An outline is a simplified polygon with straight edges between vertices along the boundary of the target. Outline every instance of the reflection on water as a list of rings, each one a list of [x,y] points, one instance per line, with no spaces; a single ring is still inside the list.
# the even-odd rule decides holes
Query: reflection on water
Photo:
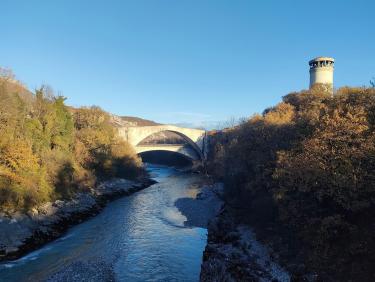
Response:
[[[95,261],[103,261],[113,272],[116,280],[121,281],[198,281],[202,254],[206,241],[206,229],[184,227],[183,223],[186,219],[173,204],[177,199],[189,196],[191,186],[198,180],[199,176],[180,173],[174,169],[166,167],[149,165],[148,169],[155,180],[159,182],[144,190],[111,203],[97,216],[69,230],[65,236],[26,256],[16,261],[0,264],[0,281],[40,281],[61,270],[72,263],[78,261],[90,262]]]

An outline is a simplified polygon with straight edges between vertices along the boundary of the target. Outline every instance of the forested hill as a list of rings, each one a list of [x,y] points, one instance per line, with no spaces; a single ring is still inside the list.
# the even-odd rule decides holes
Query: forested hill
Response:
[[[39,88],[34,94],[29,91],[9,73],[0,72],[0,211],[10,213],[17,211],[26,211],[44,202],[64,198],[70,198],[78,192],[94,189],[98,180],[113,177],[122,177],[133,178],[144,172],[140,160],[131,146],[117,136],[117,130],[111,122],[111,116],[97,107],[85,107],[77,109],[68,108],[65,104],[65,98],[61,96],[55,96],[53,92],[46,87]]]
[[[288,262],[294,258],[305,263],[306,267],[305,272],[319,277],[316,281],[375,281],[375,227],[374,223],[375,213],[375,88],[339,88],[333,95],[318,85],[310,90],[286,95],[281,103],[264,111],[263,115],[256,115],[234,128],[213,133],[210,138],[211,142],[208,164],[209,172],[219,179],[225,182],[227,201],[238,208],[241,220],[254,226],[258,226],[263,239],[268,239],[271,243]]]

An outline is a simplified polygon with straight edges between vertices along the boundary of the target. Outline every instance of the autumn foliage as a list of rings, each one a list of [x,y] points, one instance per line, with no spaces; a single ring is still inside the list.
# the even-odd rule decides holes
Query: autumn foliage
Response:
[[[27,91],[24,87],[8,77],[0,77],[0,211],[27,210],[43,202],[56,199],[71,197],[78,192],[94,188],[97,180],[112,177],[135,177],[142,172],[141,162],[129,144],[119,139],[115,128],[110,124],[109,115],[97,107],[74,109],[69,109],[64,103],[65,98],[61,96],[55,96],[48,88],[43,87],[34,94]]]
[[[295,256],[302,257],[309,271],[316,273],[324,281],[375,281],[375,232],[373,220],[375,215],[375,88],[340,88],[332,95],[318,85],[311,90],[287,95],[280,104],[267,110],[261,115],[255,116],[238,126],[213,134],[211,140],[212,149],[209,158],[209,171],[225,182],[228,201],[240,208],[245,219],[252,217],[280,231],[279,235],[289,247],[295,251]]]

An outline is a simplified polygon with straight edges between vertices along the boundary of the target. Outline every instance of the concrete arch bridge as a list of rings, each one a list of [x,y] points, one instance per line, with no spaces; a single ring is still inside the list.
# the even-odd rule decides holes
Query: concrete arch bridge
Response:
[[[167,151],[179,153],[194,161],[204,161],[207,154],[207,135],[205,130],[186,128],[170,125],[157,125],[153,126],[125,126],[119,128],[119,135],[125,140],[135,147],[136,151],[138,154],[151,151]],[[157,134],[161,132],[172,132],[183,138],[186,142],[186,144],[142,144],[142,141],[152,135]]]

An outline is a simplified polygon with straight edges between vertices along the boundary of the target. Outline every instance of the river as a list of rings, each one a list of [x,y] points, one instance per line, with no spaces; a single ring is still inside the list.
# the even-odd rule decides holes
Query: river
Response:
[[[197,193],[201,179],[199,175],[182,173],[174,168],[150,165],[148,169],[152,177],[159,182],[130,196],[121,198],[111,203],[98,215],[82,223],[71,228],[64,236],[25,256],[15,261],[0,264],[0,281],[44,281],[48,278],[52,281],[86,281],[98,280],[119,281],[198,281],[203,252],[207,238],[207,230],[203,228],[191,227],[184,227],[185,218],[175,206],[175,201],[182,198],[191,198]]]

